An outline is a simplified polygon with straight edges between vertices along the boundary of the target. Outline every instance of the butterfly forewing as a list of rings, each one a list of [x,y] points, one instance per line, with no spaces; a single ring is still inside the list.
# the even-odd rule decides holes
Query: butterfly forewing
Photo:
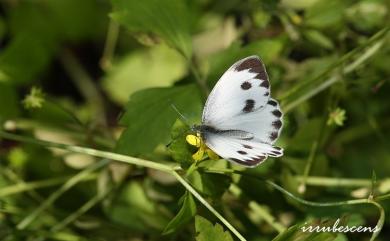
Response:
[[[223,75],[217,83],[207,99],[202,118],[203,124],[213,125],[217,125],[224,122],[233,116],[239,115],[243,113],[249,113],[264,108],[269,98],[270,92],[268,77],[264,66],[261,60],[256,56],[251,56],[239,61],[230,67]]]

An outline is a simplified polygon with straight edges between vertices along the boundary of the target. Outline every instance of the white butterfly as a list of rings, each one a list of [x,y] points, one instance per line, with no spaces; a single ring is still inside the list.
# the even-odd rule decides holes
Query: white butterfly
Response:
[[[278,102],[270,97],[270,86],[268,77],[264,65],[258,56],[250,56],[239,61],[234,64],[225,72],[217,83],[207,99],[203,112],[202,119],[202,124],[194,127],[208,147],[223,158],[235,163],[248,167],[254,167],[263,162],[268,156],[275,157],[279,157],[283,155],[283,149],[279,147],[273,146],[279,135],[283,125],[282,120],[283,115],[280,109]]]

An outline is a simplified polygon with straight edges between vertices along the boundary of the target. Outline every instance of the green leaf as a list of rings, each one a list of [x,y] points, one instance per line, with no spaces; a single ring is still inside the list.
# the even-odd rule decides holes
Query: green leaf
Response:
[[[154,47],[132,52],[113,64],[113,68],[110,69],[103,81],[103,86],[111,98],[116,102],[122,104],[126,103],[129,95],[142,89],[153,87],[164,87],[169,86],[186,74],[186,66],[185,59],[175,51],[162,44]]]
[[[195,216],[196,212],[196,204],[191,194],[187,192],[186,192],[184,196],[184,200],[181,208],[177,215],[171,220],[165,228],[163,232],[164,235],[167,234],[175,232],[186,224]]]
[[[43,41],[37,37],[29,33],[25,33],[21,34],[18,34],[5,49],[1,52],[0,59],[0,71],[1,75],[0,80],[13,82],[16,83],[25,83],[32,80],[46,68],[54,51],[54,45],[52,41],[47,40]]]
[[[125,26],[132,32],[154,33],[164,39],[170,46],[176,49],[188,59],[189,59],[192,53],[192,48],[190,34],[190,13],[184,1],[178,0],[144,0],[140,1],[136,0],[112,0],[112,4],[115,10],[110,14],[112,18]]]
[[[133,94],[130,99],[126,107],[126,111],[121,120],[121,124],[128,128],[122,134],[118,141],[116,151],[123,154],[134,155],[145,154],[153,151],[156,146],[161,143],[165,145],[169,142],[169,135],[172,127],[178,115],[173,109],[171,105],[173,104],[185,115],[191,118],[192,116],[200,117],[201,108],[200,99],[200,94],[195,85],[187,85],[178,87],[162,88],[153,88],[140,91]]]
[[[196,237],[196,241],[233,241],[233,239],[228,231],[224,231],[223,227],[219,224],[217,222],[214,226],[211,222],[204,218],[200,216],[196,216],[195,219],[195,227],[197,235]]]

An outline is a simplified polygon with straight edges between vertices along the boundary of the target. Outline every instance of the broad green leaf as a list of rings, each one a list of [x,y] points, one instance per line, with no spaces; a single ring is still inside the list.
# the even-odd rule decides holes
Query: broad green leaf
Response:
[[[171,220],[165,228],[163,232],[163,234],[169,234],[175,232],[179,229],[185,225],[195,216],[196,212],[196,204],[191,194],[187,192],[186,192],[184,196],[184,198],[182,206],[180,210],[176,216]]]
[[[190,13],[186,5],[185,1],[177,0],[144,0],[140,1],[136,0],[112,0],[112,4],[114,9],[110,16],[115,20],[122,24],[132,32],[137,33],[141,32],[146,33],[152,33],[157,35],[164,39],[170,46],[176,49],[188,59],[189,59],[192,53],[192,47],[190,33]]]
[[[16,83],[25,83],[32,80],[46,68],[50,60],[55,48],[54,42],[47,40],[42,40],[29,33],[25,33],[21,34],[18,34],[4,50],[0,54],[0,65],[1,79],[4,81],[8,81]]]
[[[200,94],[195,85],[185,85],[176,87],[162,88],[155,88],[147,89],[134,93],[131,97],[126,107],[126,111],[121,119],[121,124],[127,127],[119,139],[117,145],[117,151],[124,154],[133,155],[145,154],[153,151],[156,146],[161,143],[165,145],[169,143],[169,135],[172,127],[176,119],[178,119],[178,115],[171,106],[173,104],[185,115],[190,118],[195,117],[200,118],[201,105],[200,104]]]
[[[219,224],[217,223],[214,225],[209,221],[201,216],[196,216],[195,219],[195,228],[197,235],[196,237],[196,241],[233,241],[233,239],[228,231],[224,231],[223,227]]]
[[[112,69],[110,69],[103,81],[103,86],[111,98],[116,102],[120,104],[125,104],[131,94],[142,89],[153,87],[164,87],[169,86],[186,74],[186,66],[185,59],[175,51],[162,44],[151,48],[135,51],[127,55],[120,60],[115,62]]]

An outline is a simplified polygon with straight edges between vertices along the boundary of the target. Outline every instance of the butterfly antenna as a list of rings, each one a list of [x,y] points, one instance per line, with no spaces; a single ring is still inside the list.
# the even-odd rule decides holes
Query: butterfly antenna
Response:
[[[189,120],[178,110],[176,106],[172,103],[171,106],[177,113],[184,124],[188,126],[189,127],[190,127]]]

